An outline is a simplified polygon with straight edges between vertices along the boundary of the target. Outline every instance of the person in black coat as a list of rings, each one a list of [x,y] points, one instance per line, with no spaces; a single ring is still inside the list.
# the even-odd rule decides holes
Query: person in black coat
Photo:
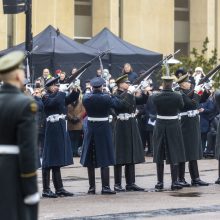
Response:
[[[215,157],[218,161],[218,178],[215,182],[215,184],[220,184],[220,120],[218,120],[217,130],[216,137],[215,152]],[[220,90],[217,90],[215,93],[215,101],[218,111],[220,110]]]
[[[149,95],[143,94],[139,97],[135,97],[132,91],[133,87],[130,86],[130,82],[127,75],[123,75],[116,80],[117,85],[118,89],[115,94],[119,99],[126,99],[125,105],[121,108],[116,109],[117,119],[115,123],[114,130],[114,139],[116,162],[114,168],[115,184],[114,189],[117,191],[125,191],[121,184],[122,174],[122,166],[126,165],[125,166],[126,191],[143,191],[144,189],[140,187],[135,184],[135,164],[143,163],[145,161],[143,144],[141,138],[135,113],[136,109],[136,105],[141,104],[146,104],[148,96]]]
[[[163,183],[164,165],[164,160],[166,160],[167,164],[170,164],[172,182],[171,187],[172,190],[180,189],[183,187],[178,183],[177,179],[178,163],[185,162],[185,156],[183,140],[179,118],[178,114],[180,110],[184,105],[183,100],[180,94],[172,90],[173,77],[167,76],[162,77],[163,81],[163,91],[159,92],[152,95],[152,100],[157,112],[157,116],[156,123],[153,134],[153,162],[155,162],[157,166],[157,177],[158,181],[154,188],[159,189],[163,189],[164,185]]]
[[[109,180],[109,166],[115,165],[115,161],[114,150],[112,140],[112,132],[111,125],[109,122],[109,112],[111,108],[117,108],[122,105],[122,101],[118,100],[116,97],[112,97],[108,94],[102,92],[105,81],[102,77],[96,77],[90,81],[93,91],[84,95],[83,100],[83,104],[85,108],[88,117],[83,141],[82,153],[80,163],[88,169],[89,187],[88,194],[96,194],[95,177],[95,168],[101,168],[102,191],[100,192],[103,194],[115,194],[115,191],[111,191]]]
[[[0,218],[3,220],[38,220],[38,205],[40,198],[38,191],[37,180],[37,170],[38,166],[37,155],[37,125],[36,121],[37,105],[33,99],[22,92],[24,80],[24,71],[23,62],[26,55],[20,51],[14,51],[0,58],[0,78],[4,83],[0,90],[0,155],[0,174],[1,178],[0,185]]]
[[[186,161],[189,161],[189,171],[191,178],[191,184],[194,186],[207,186],[208,184],[200,179],[197,160],[202,159],[203,155],[201,143],[200,127],[199,114],[198,107],[199,109],[199,104],[201,97],[199,94],[200,93],[200,87],[193,89],[190,82],[187,74],[179,78],[177,81],[180,87],[180,92],[182,95],[184,103],[184,107],[181,110],[180,117],[181,115],[181,127],[183,136],[185,153],[186,157]],[[183,187],[188,187],[191,185],[185,181],[185,162],[181,162],[183,163],[179,163],[179,170],[178,174],[179,182]]]
[[[61,167],[66,166],[73,164],[71,143],[67,129],[67,125],[66,116],[67,110],[66,106],[71,103],[77,100],[79,96],[79,92],[77,90],[73,90],[67,97],[65,93],[58,90],[59,88],[56,84],[60,77],[58,77],[50,80],[45,84],[47,88],[47,93],[43,96],[42,100],[44,105],[44,110],[47,118],[46,121],[45,139],[44,146],[42,162],[43,191],[42,196],[52,198],[59,196],[72,196],[73,194],[65,190],[63,186],[60,169]],[[53,193],[50,188],[50,171],[52,168],[52,177],[54,185],[56,192],[56,194]]]
[[[43,147],[44,147],[45,131],[46,117],[44,111],[44,103],[43,105],[41,94],[42,96],[41,89],[39,88],[35,88],[34,91],[33,96],[38,106],[37,116],[38,128],[38,144],[39,156],[42,157]]]
[[[204,153],[204,156],[207,157],[214,157],[215,153],[216,138],[217,134],[217,129],[219,121],[220,115],[217,115],[216,117],[211,120],[210,125],[210,129],[208,133],[207,134],[207,147]]]
[[[204,102],[199,104],[199,109],[198,109],[200,116],[200,124],[201,138],[202,146],[203,154],[206,148],[207,136],[207,135],[210,130],[210,114],[214,111],[215,107],[212,98],[210,97]]]

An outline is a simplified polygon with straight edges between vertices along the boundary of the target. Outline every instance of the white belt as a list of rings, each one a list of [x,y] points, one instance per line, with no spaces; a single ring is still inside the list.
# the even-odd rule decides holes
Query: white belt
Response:
[[[123,121],[124,120],[129,120],[130,118],[134,118],[135,117],[135,113],[130,113],[132,114],[126,113],[122,113],[118,115],[117,118],[118,119]]]
[[[174,116],[165,116],[157,115],[158,120],[159,119],[170,120],[179,119],[179,116],[178,115]]]
[[[105,121],[109,121],[109,118],[107,117],[100,118],[92,117],[88,117],[88,121],[96,122]]]
[[[20,150],[18,146],[16,145],[0,145],[0,154],[19,154],[20,152]]]
[[[65,121],[66,115],[60,114],[62,115],[58,114],[55,114],[53,115],[48,116],[46,120],[53,123],[56,122],[57,122],[61,119],[64,119]]]
[[[189,111],[180,113],[180,116],[183,116],[194,117],[199,114],[198,110],[193,110]]]

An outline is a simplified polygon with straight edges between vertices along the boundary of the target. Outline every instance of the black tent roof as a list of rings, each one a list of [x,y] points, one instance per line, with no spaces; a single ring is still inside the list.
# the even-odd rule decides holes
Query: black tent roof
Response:
[[[80,54],[80,53],[94,56],[97,52],[97,50],[82,44],[76,42],[72,39],[59,32],[59,30],[57,30],[52,26],[50,25],[46,28],[40,33],[33,38],[33,54],[44,54],[48,53],[69,54]],[[21,50],[25,51],[25,43],[22,43],[18,45],[0,52],[1,55],[5,54],[11,51],[17,50]]]
[[[104,28],[104,29],[91,39],[83,44],[99,50],[106,50],[111,49],[111,54],[120,55],[138,55],[136,54],[143,55],[160,55],[162,54],[158,53],[148,50],[138,47],[121,39],[111,32],[108,28]]]

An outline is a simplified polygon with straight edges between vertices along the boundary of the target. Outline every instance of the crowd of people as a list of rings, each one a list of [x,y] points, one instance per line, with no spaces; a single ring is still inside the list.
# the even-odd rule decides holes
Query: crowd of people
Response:
[[[215,145],[215,139],[217,130],[218,118],[219,120],[218,110],[214,98],[214,89],[211,81],[205,85],[205,89],[208,93],[209,97],[199,104],[198,108],[200,117],[200,127],[203,155],[205,157],[214,157]],[[70,137],[73,154],[74,157],[79,157],[80,155],[83,138],[83,120],[86,115],[85,109],[82,103],[82,95],[92,92],[92,88],[90,84],[90,80],[87,80],[85,85],[81,86],[79,81],[77,87],[81,93],[78,101],[68,105],[68,112],[67,116],[68,120],[68,129]],[[146,156],[152,156],[153,152],[152,145],[152,137],[157,113],[150,97],[147,102],[141,105],[137,105],[135,112],[142,141]],[[46,119],[42,102],[42,98],[45,94],[45,83],[52,78],[52,75],[48,69],[44,69],[41,77],[35,80],[35,84],[31,87],[27,84],[26,86],[27,92],[33,96],[37,102],[39,107],[38,117],[39,121],[39,148],[40,154],[42,157],[43,145],[44,147],[45,123]],[[104,91],[110,94],[114,94],[117,90],[117,86],[115,82],[115,78],[111,77],[107,69],[104,69],[103,74],[100,68],[97,71],[97,76],[105,79]],[[177,78],[185,74],[188,74],[193,86],[205,75],[201,67],[197,67],[194,73],[190,72],[186,72],[182,67],[178,69],[175,74]],[[131,83],[138,77],[138,74],[133,71],[130,64],[126,63],[121,74],[128,74],[128,78]],[[148,79],[142,87],[148,87],[148,92],[149,96],[161,90],[163,86],[155,87],[151,79]],[[55,77],[60,77],[58,82],[62,88],[67,88],[62,86],[62,84],[66,85],[67,74],[61,70],[57,70],[55,73]],[[137,97],[141,95],[141,88],[134,93]],[[72,75],[76,72],[77,68],[73,68]],[[70,92],[71,88],[64,90],[66,93]]]
[[[56,71],[53,77],[49,70],[46,67],[43,71],[42,76],[35,80],[35,84],[32,88],[26,85],[27,92],[33,96],[39,106],[38,111],[39,135],[38,139],[39,153],[40,157],[44,159],[43,153],[49,146],[54,144],[49,143],[47,137],[45,142],[46,129],[47,114],[47,106],[44,100],[49,90],[44,89],[50,87],[50,82],[55,80],[57,86],[57,90],[65,93],[68,95],[75,91],[79,92],[77,100],[68,103],[66,116],[67,122],[67,129],[71,145],[72,157],[80,157],[82,153],[82,146],[85,141],[85,131],[87,128],[88,114],[82,101],[84,96],[93,92],[94,88],[89,79],[86,81],[85,85],[81,85],[80,81],[76,80],[70,87],[67,82],[68,78],[66,73],[61,70]],[[135,107],[132,112],[137,120],[138,132],[137,136],[140,135],[142,141],[136,145],[141,146],[145,156],[153,156],[153,135],[157,117],[157,110],[152,97],[163,89],[162,85],[156,87],[154,83],[151,79],[142,82],[140,87],[133,92],[136,99],[135,103]],[[200,136],[199,143],[202,154],[197,158],[200,159],[206,157],[213,158],[215,155],[215,143],[219,116],[217,107],[214,96],[215,91],[212,84],[213,84],[212,80],[204,84],[204,94],[196,107],[200,118],[199,129]],[[194,72],[192,71],[185,71],[184,68],[180,68],[174,73],[176,81],[172,83],[172,89],[178,91],[180,90],[180,83],[177,83],[178,79],[184,76],[187,76],[190,83],[190,87],[194,88],[205,75],[201,67],[197,67]],[[119,84],[116,79],[112,77],[107,69],[98,69],[95,76],[103,79],[102,92],[116,97],[118,93]],[[122,76],[126,75],[128,78],[129,85],[143,73],[143,70],[138,74],[133,71],[132,66],[128,63],[126,63],[122,71]],[[121,164],[126,164],[121,162],[115,166],[115,176],[116,180],[115,189],[119,189],[123,190],[120,185],[121,181]],[[111,109],[108,114],[109,120],[114,128],[119,113],[115,110]],[[118,144],[121,146],[128,146],[131,141],[127,138],[123,140],[124,144]],[[43,192],[43,196],[57,196],[50,191],[44,190],[44,192],[49,192],[49,194]],[[138,101],[142,99],[143,91],[147,91],[147,97],[143,102]],[[116,136],[113,137],[114,145],[117,145],[117,136],[121,133],[118,131]],[[49,180],[48,174],[43,173],[44,179]],[[44,189],[49,189],[48,183],[44,182],[45,186]],[[73,74],[78,70],[74,67],[71,74]],[[118,130],[124,130],[126,126],[122,127]],[[89,176],[95,171],[89,171]],[[52,141],[52,143],[59,142],[59,137],[57,141]],[[125,137],[130,135],[128,131]],[[69,195],[66,191],[64,194]],[[187,143],[187,145],[191,145],[191,143]],[[59,145],[62,145],[62,140]],[[185,90],[191,90],[189,88]],[[56,163],[58,161],[52,161]],[[62,166],[58,164],[60,168]],[[60,136],[59,132],[57,135]]]
[[[219,151],[214,148],[220,144],[220,138],[218,126],[219,122],[219,113],[220,95],[214,90],[211,79],[199,86],[199,82],[205,75],[201,67],[197,67],[194,72],[179,68],[171,77],[168,72],[162,79],[162,83],[158,87],[149,77],[137,86],[131,84],[145,72],[135,73],[129,63],[125,63],[121,76],[117,78],[113,78],[107,69],[98,69],[95,77],[86,81],[84,86],[76,75],[74,83],[69,83],[69,75],[61,70],[56,70],[55,74],[51,74],[48,68],[44,69],[41,77],[37,78],[32,86],[27,80],[23,88],[23,68],[21,64],[24,58],[24,54],[16,52],[19,54],[10,54],[0,59],[0,70],[2,83],[0,93],[0,102],[6,98],[6,94],[14,93],[23,100],[23,106],[19,112],[23,114],[16,117],[23,117],[28,123],[17,120],[19,135],[18,139],[7,141],[2,132],[0,151],[8,145],[12,150],[17,143],[16,154],[24,155],[29,152],[29,147],[32,154],[31,141],[33,134],[27,131],[32,125],[35,113],[38,127],[38,155],[35,166],[33,162],[29,163],[33,165],[28,168],[21,163],[24,170],[23,179],[33,177],[36,185],[36,175],[35,168],[42,167],[43,197],[54,198],[61,196],[73,196],[73,194],[64,189],[60,168],[73,164],[73,157],[80,157],[80,162],[88,171],[89,187],[88,194],[96,194],[95,173],[95,168],[100,168],[102,184],[101,194],[113,194],[126,191],[145,191],[135,184],[135,164],[143,163],[146,155],[154,158],[152,162],[156,163],[157,183],[154,189],[161,190],[164,186],[164,161],[171,166],[171,189],[176,190],[191,186],[206,186],[210,185],[200,179],[197,160],[207,157],[215,157],[219,159]],[[110,189],[109,172],[109,166],[114,166],[114,189]],[[185,180],[185,165],[188,161],[191,184]],[[122,187],[122,169],[125,165],[125,174],[126,186]],[[50,189],[50,171],[52,176],[55,192]],[[36,202],[36,186],[31,197]],[[18,89],[24,88],[25,97],[19,93]],[[74,67],[70,75],[75,75],[78,70]],[[2,115],[7,114],[2,106]],[[220,175],[215,183],[220,184]],[[14,103],[10,95],[9,103]],[[34,99],[25,99],[32,96]],[[12,154],[10,149],[7,154]],[[25,132],[30,136],[24,136]],[[30,159],[23,161],[28,163]]]

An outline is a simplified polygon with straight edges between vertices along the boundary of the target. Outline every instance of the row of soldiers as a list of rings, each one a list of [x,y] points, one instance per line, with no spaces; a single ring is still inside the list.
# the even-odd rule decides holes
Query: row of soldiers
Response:
[[[88,194],[96,194],[95,175],[95,168],[101,168],[102,189],[101,194],[113,194],[124,191],[141,191],[145,190],[135,184],[135,165],[145,161],[144,152],[135,113],[137,105],[146,103],[149,96],[146,88],[139,97],[135,96],[135,89],[131,84],[126,74],[115,80],[118,88],[113,96],[102,91],[106,80],[98,76],[91,80],[92,91],[84,95],[83,102],[87,115],[87,124],[84,136],[81,160],[81,164],[88,169],[89,188]],[[37,208],[39,200],[36,171],[39,166],[39,158],[37,158],[36,122],[35,117],[37,106],[33,99],[24,95],[21,91],[24,80],[24,69],[23,64],[24,56],[23,52],[13,52],[0,59],[0,75],[3,82],[0,92],[0,156],[0,174],[5,177],[0,183],[1,196],[0,201],[0,216],[4,219],[37,219]],[[153,136],[153,159],[157,166],[157,175],[158,181],[154,188],[161,190],[163,186],[164,161],[170,165],[172,178],[171,189],[175,190],[190,186],[185,179],[185,163],[189,161],[189,170],[191,178],[191,184],[197,186],[207,186],[208,184],[200,179],[197,161],[202,158],[202,152],[200,140],[198,107],[200,100],[206,98],[206,94],[202,92],[201,85],[193,89],[187,75],[183,75],[177,81],[180,87],[178,92],[172,91],[173,79],[170,75],[163,77],[163,90],[151,96],[157,112],[157,118]],[[79,92],[76,87],[67,95],[59,90],[57,83],[58,79],[51,79],[46,83],[47,91],[43,98],[44,110],[47,118],[44,149],[42,161],[43,197],[73,196],[71,192],[66,191],[63,186],[60,168],[73,163],[70,141],[66,125],[66,106],[79,98]],[[115,181],[114,190],[110,189],[109,176],[109,166],[114,166],[114,173]],[[122,187],[122,169],[125,165],[125,171],[126,187]],[[56,193],[50,190],[50,170]],[[114,112],[115,117],[112,123],[108,122],[110,113]],[[220,141],[218,136],[216,145],[220,145]]]

